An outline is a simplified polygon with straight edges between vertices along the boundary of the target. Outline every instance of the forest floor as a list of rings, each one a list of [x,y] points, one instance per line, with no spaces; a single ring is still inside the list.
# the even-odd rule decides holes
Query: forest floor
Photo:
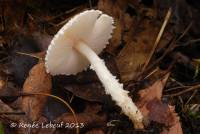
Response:
[[[200,2],[193,0],[128,0],[47,0],[1,0],[0,3],[0,134],[25,134],[29,133],[38,134],[86,133],[87,134],[160,134],[196,134],[200,133],[200,43]],[[81,12],[90,9],[96,9],[100,10],[114,18],[114,32],[107,46],[99,56],[105,61],[107,68],[124,84],[124,89],[129,91],[129,95],[136,104],[144,116],[144,129],[135,129],[132,122],[122,113],[120,108],[112,100],[110,96],[105,94],[105,90],[94,71],[88,68],[88,69],[75,75],[66,76],[64,75],[52,76],[46,73],[44,65],[44,60],[47,48],[56,32],[75,15]]]

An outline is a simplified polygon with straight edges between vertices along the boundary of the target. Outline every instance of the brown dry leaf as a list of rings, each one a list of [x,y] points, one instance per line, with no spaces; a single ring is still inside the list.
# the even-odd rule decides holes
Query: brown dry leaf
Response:
[[[56,130],[56,128],[50,128],[52,127],[47,128],[43,128],[41,127],[39,128],[35,128],[31,130],[33,130],[32,133],[35,134],[54,134]],[[49,123],[49,120],[48,119],[44,117],[40,117],[38,121],[37,122],[39,125],[40,123],[40,126],[43,124]]]
[[[148,116],[150,112],[148,109],[147,105],[153,100],[160,100],[162,96],[162,91],[168,77],[164,78],[166,79],[156,81],[152,86],[148,87],[145,89],[139,91],[140,98],[138,102],[137,103],[137,104],[144,116]]]
[[[5,87],[6,83],[5,81],[0,79],[0,90],[4,89],[2,88]]]
[[[109,44],[106,49],[108,51],[106,52],[114,53],[118,46],[120,45],[122,37],[122,33],[124,29],[124,24],[125,26],[123,19],[124,11],[126,7],[126,2],[118,1],[120,0],[115,1],[107,0],[100,0],[98,3],[98,9],[106,13],[107,14],[112,15],[110,16],[114,17],[115,21],[115,27],[114,32],[112,38],[110,42],[110,46]]]
[[[5,76],[1,74],[3,72],[0,72],[0,91],[4,89],[2,88],[5,88],[6,84],[6,76]]]
[[[76,114],[77,119],[81,128],[80,130],[85,129],[83,130],[88,129],[97,128],[98,126],[98,128],[102,126],[106,125],[106,120],[107,118],[105,114],[104,113],[100,114],[97,113],[100,112],[102,108],[101,107],[103,106],[99,105],[101,104],[88,102],[86,106],[86,107],[82,113]],[[56,123],[58,122],[62,122],[62,121],[70,124],[71,123],[75,123],[75,121],[73,115],[69,113],[65,113],[56,119]]]
[[[14,76],[14,81],[15,81],[17,85],[21,86],[24,84],[25,80],[25,78],[27,78],[29,72],[32,67],[36,64],[37,64],[37,59],[29,56],[24,55],[27,54],[38,52],[40,51],[37,46],[38,45],[36,40],[35,40],[30,36],[25,34],[21,34],[20,32],[16,34],[15,34],[13,38],[11,43],[15,44],[12,49],[11,56],[11,65],[8,66],[9,70],[11,71]],[[24,54],[18,54],[20,53],[26,53]]]
[[[121,76],[121,80],[125,82],[126,81],[132,80],[136,78],[140,73],[142,71],[142,67],[141,66],[145,63],[147,59],[150,55],[150,53],[153,47],[154,42],[157,36],[159,29],[159,28],[155,23],[156,20],[154,20],[144,19],[137,27],[135,33],[133,33],[130,31],[125,38],[126,44],[125,46],[122,50],[117,57],[117,64],[119,68]],[[140,29],[141,31],[138,30]]]
[[[199,12],[200,10],[198,6],[199,6],[199,1],[192,1],[177,0],[175,3],[175,8],[174,10],[176,14],[176,20],[175,25],[176,23],[175,30],[176,28],[176,33],[182,33],[188,25],[192,22],[192,25],[189,31],[189,33],[193,35],[194,36],[198,37],[199,33],[200,34],[199,30],[200,26],[199,17],[200,17]]]
[[[9,100],[7,101],[14,101],[12,100],[16,99],[17,94],[18,96],[19,88],[14,83],[8,80],[8,77],[6,73],[0,70],[0,96],[3,101]]]
[[[44,34],[39,32],[35,32],[32,34],[31,35],[36,42],[37,42],[38,46],[41,51],[46,51],[53,37],[47,34]]]
[[[3,88],[0,88],[0,95],[2,100],[7,102],[11,102],[17,99],[17,98],[19,94],[20,89],[12,82],[6,82]]]
[[[63,88],[65,88],[65,89],[71,92],[76,96],[88,101],[90,101],[103,102],[104,96],[105,94],[104,89],[101,84],[102,83],[100,83],[95,82],[97,83],[81,84],[83,85],[79,84],[80,85],[76,84],[69,84]]]
[[[121,34],[122,30],[122,26],[121,26],[119,21],[116,21],[115,23],[115,27],[114,32],[112,36],[112,38],[110,42],[111,42],[111,45],[108,45],[107,49],[106,47],[106,51],[107,51],[111,53],[114,51],[114,47],[116,49],[120,44],[121,43],[122,35],[121,36],[122,32]]]
[[[26,80],[23,87],[23,92],[28,93],[50,93],[52,88],[51,77],[48,73],[47,75],[45,68],[44,63],[38,63],[38,64],[34,66],[31,70],[29,74],[29,76]],[[37,120],[40,116],[44,106],[47,99],[47,97],[43,96],[24,96],[26,97],[22,97],[22,108],[24,112],[28,115],[31,120]]]
[[[115,1],[105,0],[101,0],[98,4],[98,8],[108,14],[113,16],[115,20],[115,24],[116,28],[114,31],[113,37],[110,44],[107,48],[106,50],[111,53],[116,53],[117,49],[122,42],[121,43],[122,38],[124,40],[126,45],[125,46],[122,50],[117,57],[117,64],[120,71],[121,76],[121,80],[124,82],[135,79],[140,73],[142,68],[141,67],[146,61],[149,56],[160,28],[161,24],[158,24],[155,15],[155,10],[149,8],[148,12],[144,7],[140,7],[139,11],[141,10],[140,16],[139,17],[135,16],[131,16],[127,13],[125,12],[127,9],[128,5],[134,5],[134,7],[138,8],[138,1],[134,1],[130,2],[129,0],[121,1],[119,0]],[[147,18],[141,17],[143,16],[147,16]],[[144,12],[142,11],[145,10]],[[153,14],[154,16],[151,15]]]
[[[2,101],[0,99],[0,113],[11,113],[18,112],[14,110],[9,106]],[[11,120],[12,121],[17,121],[15,122],[19,121],[20,117],[21,116],[17,115],[12,114],[14,115],[10,114],[12,115],[6,114],[0,114],[0,118],[3,119]]]
[[[87,132],[85,133],[88,134],[105,134],[103,130],[101,129],[93,129]]]
[[[77,119],[79,123],[84,123],[84,126],[87,127],[91,125],[95,125],[94,124],[96,125],[105,124],[106,119],[106,115],[98,115],[98,114],[91,111],[89,112],[85,112],[77,114],[76,115]],[[69,113],[64,113],[64,114],[57,118],[56,121],[56,122],[60,122],[62,121],[70,123],[75,123],[76,121],[74,119],[73,115]]]
[[[165,133],[172,134],[182,134],[182,131],[180,123],[176,113],[175,112],[173,107],[166,104],[162,103],[161,99],[162,95],[162,92],[166,82],[169,76],[169,74],[167,74],[164,78],[164,79],[156,81],[153,85],[147,88],[140,91],[139,92],[140,98],[137,103],[136,103],[139,108],[144,116],[148,118],[149,120],[158,122],[164,124],[166,124],[164,125],[170,129],[165,129],[164,127],[164,132],[163,130],[162,134],[167,134]],[[173,133],[176,132],[178,133]]]
[[[165,129],[160,133],[163,134],[183,134],[183,132],[181,126],[181,125],[178,118],[176,113],[175,112],[174,107],[168,105],[169,112],[171,112],[174,117],[174,122],[168,122],[171,123],[167,125],[170,127]]]
[[[95,126],[93,125],[97,126],[102,125],[104,124],[105,126],[106,117],[105,115],[101,115],[101,116],[89,113],[79,113],[81,114],[76,114],[77,118],[79,123],[83,123],[84,125],[84,127]],[[75,121],[73,115],[68,113],[66,113],[64,114],[57,119],[58,122],[62,121],[64,122],[71,123],[75,123]]]
[[[25,10],[25,2],[22,0],[8,1],[4,1],[4,0],[0,2],[0,9],[1,7],[0,13],[2,18],[4,18],[5,24],[4,28],[2,25],[2,29],[0,29],[1,32],[1,30],[3,31],[14,31],[16,28],[24,26],[23,25],[23,21]],[[19,7],[14,9],[16,10],[13,13],[13,7]]]

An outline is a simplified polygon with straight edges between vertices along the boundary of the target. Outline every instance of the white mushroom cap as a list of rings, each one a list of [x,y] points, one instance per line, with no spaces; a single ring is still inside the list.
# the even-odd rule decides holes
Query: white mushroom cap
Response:
[[[45,65],[48,73],[51,73],[52,75],[63,74],[67,75],[74,74],[75,74],[81,71],[86,68],[89,64],[88,60],[72,47],[76,45],[80,42],[84,42],[86,44],[94,51],[98,54],[106,47],[106,44],[108,44],[108,40],[111,38],[111,34],[114,28],[113,23],[114,23],[113,18],[105,14],[102,14],[102,12],[98,10],[88,10],[79,14],[74,17],[66,24],[62,27],[54,37],[49,46],[46,57],[45,58]]]
[[[112,17],[104,14],[100,11],[96,10],[91,10],[80,13],[72,19],[65,25],[59,31],[55,36],[52,41],[47,51],[47,54],[45,58],[46,62],[45,62],[48,73],[49,71],[52,75],[61,74],[75,74],[81,71],[86,68],[90,61],[93,70],[95,71],[99,79],[102,83],[105,89],[106,93],[111,95],[112,99],[116,102],[117,105],[121,107],[122,111],[132,120],[136,128],[142,128],[143,126],[142,122],[143,118],[142,114],[136,106],[132,101],[132,99],[128,96],[128,92],[123,89],[123,84],[119,83],[115,76],[112,75],[105,65],[104,61],[97,56],[106,46],[113,30],[113,21]]]

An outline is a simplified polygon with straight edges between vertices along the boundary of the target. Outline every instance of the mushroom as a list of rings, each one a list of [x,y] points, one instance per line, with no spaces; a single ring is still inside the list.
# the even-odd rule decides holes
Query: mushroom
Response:
[[[141,113],[128,95],[128,91],[123,89],[123,84],[119,83],[115,76],[112,75],[105,65],[104,61],[97,56],[106,46],[109,42],[108,41],[111,37],[114,28],[113,24],[114,22],[113,18],[105,14],[98,10],[87,10],[72,18],[69,22],[62,27],[54,37],[49,45],[45,59],[45,64],[47,72],[53,75],[63,74],[67,75],[76,74],[82,71],[87,68],[90,63],[91,65],[91,69],[93,69],[102,83],[105,89],[106,94],[109,94],[116,103],[122,109],[123,113],[129,117],[133,121],[135,128],[142,128],[143,126],[142,122],[143,118]]]

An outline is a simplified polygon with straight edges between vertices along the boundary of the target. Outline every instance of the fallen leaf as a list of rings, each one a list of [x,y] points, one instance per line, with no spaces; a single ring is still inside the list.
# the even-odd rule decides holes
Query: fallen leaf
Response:
[[[50,128],[52,127],[47,128],[44,128],[41,126],[47,123],[49,123],[48,119],[42,116],[36,121],[32,122],[28,122],[27,123],[26,118],[21,118],[20,122],[18,123],[26,125],[29,124],[35,124],[35,126],[36,126],[37,123],[38,127],[32,127],[33,128],[29,127],[19,127],[17,130],[17,134],[27,134],[27,132],[33,134],[48,134],[46,133],[51,134],[53,134],[53,131],[54,133],[56,128]]]
[[[50,75],[46,73],[46,69],[45,68],[44,63],[39,63],[33,67],[30,72],[28,77],[25,82],[23,88],[23,92],[28,93],[50,93],[52,88],[51,77]],[[25,96],[23,97],[22,98],[22,109],[28,116],[32,121],[37,120],[40,116],[44,106],[47,99],[47,97],[45,96]]]
[[[94,129],[87,131],[86,134],[105,134],[103,130],[101,129]]]
[[[84,111],[81,113],[76,114],[77,120],[79,124],[81,132],[83,129],[84,131],[90,129],[94,129],[98,127],[98,128],[106,125],[106,121],[107,117],[105,113],[103,113],[99,114],[99,113],[102,109],[102,106],[100,104],[91,102],[87,102]],[[76,123],[75,119],[74,121],[74,116],[70,113],[64,113],[55,120],[55,123],[63,122],[71,124],[72,123]]]
[[[18,115],[17,115],[12,114],[14,115],[10,114],[12,115],[8,114],[2,114],[5,113],[11,113],[18,112],[16,111],[10,107],[10,106],[6,104],[2,101],[0,99],[0,118],[3,119],[4,119],[17,122],[20,120],[20,116]]]
[[[3,30],[2,28],[2,32],[4,29],[7,33],[8,31],[12,31],[16,30],[19,27],[23,27],[23,19],[25,11],[25,2],[24,2],[21,0],[17,0],[12,2],[8,1],[1,1],[1,5],[0,6],[2,10],[0,12],[1,15],[4,15],[4,20],[6,25],[5,26]],[[15,6],[20,8],[16,8],[15,11],[14,13],[13,11],[13,7],[15,7]]]
[[[82,126],[83,128],[81,129],[92,128],[93,128],[105,125],[106,123],[106,116],[105,114],[101,115],[99,115],[92,113],[88,113],[85,112],[77,114],[76,115],[79,125],[84,125]],[[62,122],[62,121],[70,124],[71,123],[76,123],[75,119],[74,121],[74,116],[72,114],[68,113],[64,113],[64,114],[57,118],[56,121],[57,123]]]
[[[142,69],[142,67],[150,55],[150,53],[153,47],[154,42],[157,36],[159,29],[155,22],[157,20],[153,19],[155,20],[143,19],[145,20],[139,20],[142,21],[139,25],[136,26],[137,31],[133,29],[135,28],[130,29],[130,30],[124,38],[126,44],[119,54],[118,55],[116,60],[121,76],[121,80],[124,82],[132,80],[137,78],[137,76],[141,73]]]
[[[137,103],[137,105],[140,109],[144,116],[148,116],[148,115],[150,112],[147,107],[147,106],[149,103],[150,102],[155,99],[160,100],[162,96],[162,91],[165,84],[166,80],[167,79],[164,79],[165,81],[159,80],[155,82],[152,86],[145,88],[147,89],[140,90],[138,94],[139,94],[140,98]]]
[[[6,102],[11,102],[17,99],[18,94],[20,90],[21,89],[14,84],[15,83],[10,82],[6,82],[3,88],[0,88],[0,95],[2,100]]]
[[[66,112],[69,112],[69,109],[65,107],[67,106],[65,105],[59,101],[57,101],[53,98],[49,97],[47,100],[46,105],[45,103],[43,114],[41,115],[43,115],[50,120],[54,120],[55,119],[61,115]],[[67,99],[67,101],[68,103],[68,99],[66,98],[68,98],[70,97],[66,94],[68,93],[63,92],[59,89],[55,89],[55,87],[52,91],[52,94],[61,98],[65,99]]]
[[[69,91],[75,95],[76,96],[88,101],[90,101],[103,102],[104,100],[103,101],[105,94],[105,93],[104,89],[101,84],[102,83],[97,82],[99,83],[95,82],[97,83],[81,84],[68,84],[68,85],[64,87],[67,91]]]
[[[175,119],[173,120],[175,121],[170,121],[168,125],[170,127],[165,129],[160,133],[163,134],[183,134],[183,133],[180,122],[179,123],[179,118],[178,118],[176,113],[175,112],[174,107],[170,106],[168,106],[168,107],[170,111],[168,112],[171,112],[173,115]]]
[[[101,112],[102,107],[103,106],[97,103],[87,103],[86,108],[84,110],[85,113],[90,113],[97,114],[100,110]]]
[[[192,22],[191,29],[190,27],[189,34],[195,37],[195,35],[198,39],[198,36],[200,33],[198,29],[199,29],[200,25],[199,21],[197,20],[199,20],[199,16],[198,11],[199,13],[200,9],[195,7],[196,6],[200,6],[194,2],[196,4],[192,4],[193,2],[190,1],[178,0],[175,3],[175,10],[174,10],[176,15],[175,16],[175,25],[176,23],[175,27],[176,33],[180,33],[184,31],[187,26]],[[188,4],[189,2],[190,4]]]
[[[33,129],[32,133],[33,131],[33,134],[54,134],[56,130],[56,128],[50,128],[52,127],[47,128],[43,128],[42,127],[38,128]],[[46,124],[49,123],[49,120],[46,118],[42,116],[42,118],[41,116],[37,122],[39,125],[40,126],[42,126],[42,124]]]
[[[179,120],[176,113],[175,112],[173,107],[168,105],[169,104],[165,104],[161,101],[162,93],[163,89],[169,76],[169,74],[168,74],[166,75],[165,75],[164,79],[156,81],[153,85],[147,88],[140,91],[139,92],[140,98],[137,102],[136,104],[139,108],[144,116],[145,117],[146,117],[151,121],[156,121],[156,122],[164,124],[165,126],[169,128],[169,129],[164,128],[164,130],[160,133],[163,134],[181,134],[183,133],[182,130]],[[175,133],[176,132],[178,133]]]
[[[8,80],[8,75],[2,71],[0,69],[0,99],[4,101],[5,102],[10,102],[14,101],[17,97],[18,93],[20,90],[21,89],[17,87],[16,84],[15,84],[12,82]]]
[[[17,52],[27,53],[27,54],[39,52],[40,51],[37,45],[38,45],[36,41],[34,40],[29,36],[23,34],[19,34],[19,32],[12,40],[12,42],[11,42],[13,45],[11,57],[11,64],[9,67],[14,76],[14,81],[20,86],[22,86],[25,80],[28,75],[29,70],[36,64],[37,64],[37,59],[26,55],[18,54]]]
[[[3,87],[4,89],[6,85],[6,81],[7,77],[6,79],[7,75],[1,70],[0,71],[0,93],[2,89],[3,91]]]
[[[41,32],[36,32],[32,34],[33,39],[37,42],[38,46],[39,47],[41,51],[46,51],[53,37],[49,35],[40,33]]]
[[[115,53],[116,50],[121,43],[122,35],[122,33],[124,29],[123,17],[124,11],[126,7],[126,2],[118,1],[120,0],[115,1],[105,0],[100,0],[98,3],[98,9],[106,13],[107,14],[112,15],[110,16],[114,17],[115,21],[115,26],[116,28],[114,30],[113,36],[111,40],[109,45],[107,46],[106,51],[110,53]]]

